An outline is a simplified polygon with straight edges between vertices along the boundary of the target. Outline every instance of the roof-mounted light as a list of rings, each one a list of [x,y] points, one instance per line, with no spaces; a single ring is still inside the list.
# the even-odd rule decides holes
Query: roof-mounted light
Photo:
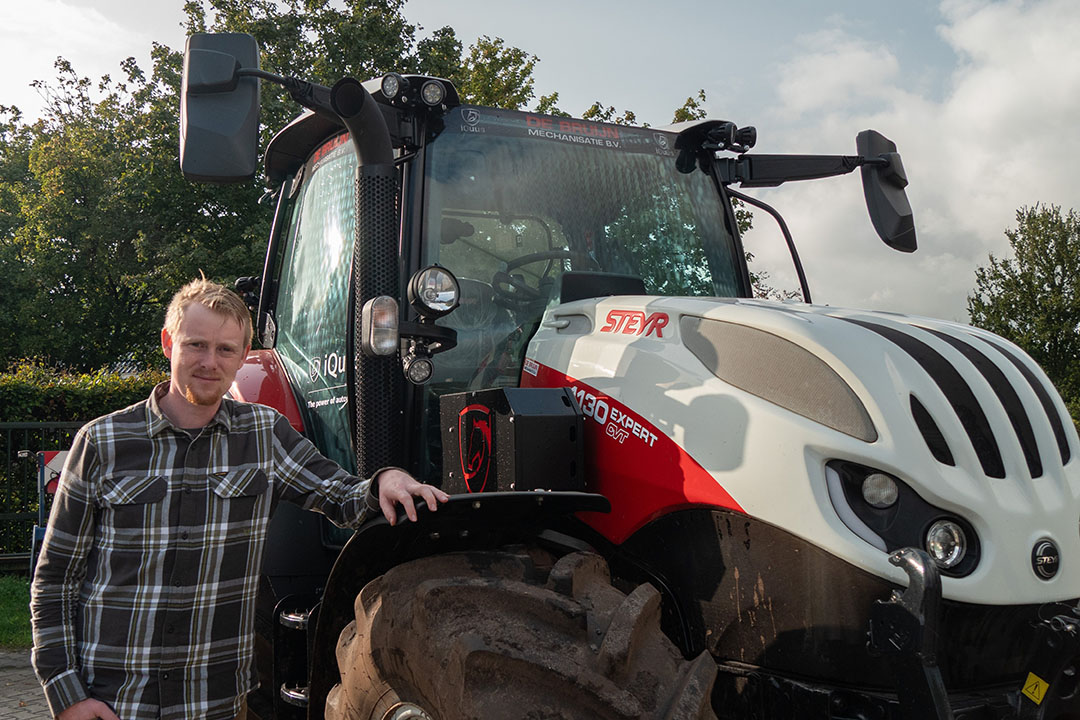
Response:
[[[381,83],[381,90],[383,94],[388,100],[393,101],[408,87],[408,82],[400,74],[391,72],[384,76]]]
[[[446,89],[442,82],[435,80],[428,80],[421,86],[421,98],[426,105],[434,107],[441,105],[446,97]]]

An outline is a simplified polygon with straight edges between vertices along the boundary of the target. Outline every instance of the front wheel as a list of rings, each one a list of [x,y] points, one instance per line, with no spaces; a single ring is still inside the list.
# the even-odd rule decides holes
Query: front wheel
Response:
[[[327,720],[442,720],[489,719],[602,720],[713,718],[710,695],[717,668],[707,652],[688,662],[659,629],[660,597],[652,585],[641,585],[627,595],[612,586],[606,562],[594,553],[573,553],[554,561],[545,553],[467,552],[423,558],[397,567],[369,583],[355,599],[356,619],[341,632],[336,652],[342,681],[327,696]]]

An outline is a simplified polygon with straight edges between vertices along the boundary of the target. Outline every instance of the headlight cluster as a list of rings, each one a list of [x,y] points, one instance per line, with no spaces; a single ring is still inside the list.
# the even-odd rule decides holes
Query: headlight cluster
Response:
[[[393,104],[403,106],[416,105],[418,101],[430,107],[437,107],[443,104],[447,97],[447,87],[442,81],[432,78],[413,78],[412,82],[407,78],[397,73],[388,73],[381,81],[380,88],[384,96]],[[416,82],[420,83],[419,92],[415,86]]]
[[[380,296],[367,300],[361,310],[360,336],[362,353],[367,356],[389,356],[400,352],[403,372],[411,383],[421,385],[429,381],[435,371],[431,355],[455,347],[457,334],[453,329],[437,326],[435,320],[446,315],[459,306],[460,286],[452,272],[436,264],[422,269],[413,275],[408,284],[407,295],[410,304],[419,317],[419,321],[402,321],[399,317],[399,305],[393,297]]]
[[[830,461],[826,466],[830,497],[842,521],[858,536],[885,552],[907,547],[922,548],[929,554],[944,575],[955,577],[966,576],[974,570],[979,560],[979,542],[972,526],[963,518],[928,503],[909,486],[894,476],[876,469],[845,461]]]

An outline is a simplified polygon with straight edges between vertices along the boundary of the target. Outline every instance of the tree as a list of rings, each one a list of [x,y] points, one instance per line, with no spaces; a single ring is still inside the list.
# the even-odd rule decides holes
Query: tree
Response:
[[[19,331],[12,344],[0,349],[0,361],[35,356],[73,369],[93,369],[127,357],[157,362],[156,337],[167,301],[178,286],[201,271],[223,282],[259,267],[267,228],[265,211],[257,207],[257,187],[208,189],[187,184],[177,170],[180,55],[162,46],[154,46],[152,75],[147,76],[130,58],[122,63],[123,80],[102,79],[96,84],[78,75],[67,61],[57,61],[58,80],[37,85],[48,101],[44,119],[30,128],[4,138],[0,155],[17,156],[21,143],[30,142],[26,172],[0,177],[0,202],[16,201],[19,214],[0,262],[14,260],[26,269],[19,281]]]
[[[539,58],[514,47],[506,47],[502,39],[483,36],[470,48],[468,56],[463,59],[460,71],[455,77],[458,89],[464,102],[513,109],[522,109],[533,96],[534,81],[532,75]]]
[[[592,106],[585,110],[581,117],[586,120],[624,125],[633,125],[637,123],[636,114],[630,110],[624,110],[620,115],[614,106],[605,106],[599,101],[595,101]]]
[[[239,275],[259,273],[271,215],[258,201],[263,192],[261,178],[234,187],[189,184],[178,171],[178,132],[181,53],[155,44],[150,74],[129,59],[122,63],[120,80],[104,77],[98,82],[79,76],[69,62],[58,59],[56,80],[36,84],[48,101],[44,119],[27,126],[14,108],[0,108],[0,292],[7,311],[0,321],[0,367],[22,357],[36,357],[68,368],[87,370],[132,357],[149,363],[158,361],[157,336],[165,306],[176,288],[201,272],[226,284]],[[495,38],[482,38],[465,53],[452,28],[443,28],[417,45],[416,28],[402,16],[403,0],[286,0],[191,0],[185,4],[188,31],[240,31],[253,33],[261,44],[263,69],[331,84],[347,74],[365,79],[393,70],[447,76],[483,95],[464,99],[517,108],[531,99],[536,58]],[[279,88],[263,83],[261,146],[301,109]]]
[[[1022,207],[1016,214],[1017,228],[1005,231],[1014,257],[1000,259],[990,254],[989,265],[976,269],[976,287],[968,299],[968,310],[972,324],[1007,338],[1025,350],[1046,372],[1066,401],[1075,421],[1080,421],[1080,215],[1073,209],[1064,214],[1059,206]]]
[[[24,222],[21,212],[18,190],[25,185],[33,185],[29,169],[29,160],[33,137],[32,129],[21,122],[21,115],[16,108],[0,106],[0,296],[3,300],[4,312],[0,314],[0,364],[4,364],[5,348],[11,349],[7,354],[13,353],[25,328],[22,319],[26,313],[25,300],[30,289],[27,258],[16,242],[16,233]]]
[[[58,59],[56,80],[37,84],[48,100],[44,119],[28,126],[14,108],[0,108],[0,296],[7,311],[0,319],[0,367],[20,358],[35,357],[76,370],[94,369],[123,359],[160,360],[156,338],[166,303],[176,288],[200,272],[223,283],[261,269],[271,212],[257,203],[263,192],[262,178],[232,187],[189,184],[178,171],[178,130],[181,53],[155,43],[148,73],[129,58],[121,63],[118,80],[107,76],[96,82],[80,76],[68,62]],[[443,27],[417,43],[418,28],[403,16],[404,0],[188,0],[185,5],[187,31],[251,32],[261,45],[261,68],[330,85],[345,75],[367,80],[393,70],[443,76],[455,82],[463,101],[520,110],[535,99],[533,73],[539,58],[487,35],[466,48],[451,27]],[[279,87],[263,82],[261,145],[301,110]],[[633,122],[634,115],[596,102],[585,116],[604,121]],[[540,109],[559,114],[557,91],[538,99]],[[701,113],[702,92],[680,111]]]
[[[675,110],[672,122],[674,123],[707,118],[707,112],[704,107],[706,100],[706,94],[704,89],[700,89],[696,95],[688,97],[684,104]]]

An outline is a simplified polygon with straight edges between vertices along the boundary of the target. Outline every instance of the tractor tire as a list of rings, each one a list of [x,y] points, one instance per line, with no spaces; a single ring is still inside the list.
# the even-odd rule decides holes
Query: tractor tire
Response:
[[[640,585],[627,595],[612,585],[606,560],[595,554],[576,552],[555,560],[543,551],[469,552],[423,558],[397,567],[369,583],[355,599],[355,619],[341,631],[336,653],[342,681],[328,695],[325,711],[326,720],[560,720],[715,719],[710,699],[717,666],[707,652],[688,662],[659,628],[660,596],[651,585]]]

